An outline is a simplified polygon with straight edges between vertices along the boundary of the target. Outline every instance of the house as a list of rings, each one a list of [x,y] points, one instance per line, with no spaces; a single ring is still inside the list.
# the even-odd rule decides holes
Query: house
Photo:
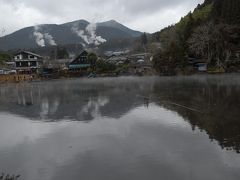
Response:
[[[150,59],[151,54],[149,53],[140,53],[138,54],[132,54],[127,58],[131,61],[129,62],[135,63],[140,60],[149,61]]]
[[[200,72],[207,72],[207,67],[208,69],[207,64],[205,60],[189,57],[188,58],[188,64],[190,65],[195,69]]]
[[[14,55],[15,69],[19,74],[36,74],[40,73],[41,67],[42,67],[43,57],[34,53],[26,51],[22,51]]]
[[[69,66],[69,70],[71,71],[75,71],[86,70],[91,67],[91,63],[88,59],[88,52],[86,51],[84,51],[78,55],[72,62],[70,62]]]
[[[197,63],[196,65],[199,72],[206,72],[207,70],[207,63],[203,62],[201,63]]]
[[[119,56],[113,55],[107,59],[107,61],[112,63],[117,64],[120,62],[125,62],[129,59],[125,56]]]
[[[11,70],[6,68],[0,68],[0,75],[6,75],[11,73]]]
[[[122,51],[107,51],[103,54],[108,58],[109,58],[113,56],[123,56],[127,55],[130,51],[131,50],[126,50]]]
[[[154,73],[153,68],[153,66],[151,60],[151,54],[149,53],[141,53],[139,54],[133,54],[128,57],[128,58],[130,62],[130,69],[131,73],[139,75],[152,75]]]
[[[45,60],[43,64],[43,66],[44,68],[55,69],[59,71],[64,70],[68,70],[68,66],[72,61],[72,59],[59,59],[55,60]]]
[[[66,75],[66,74],[68,70],[68,66],[72,60],[73,59],[59,59],[55,60],[44,60],[42,72],[42,77],[50,78],[62,76],[60,75]]]

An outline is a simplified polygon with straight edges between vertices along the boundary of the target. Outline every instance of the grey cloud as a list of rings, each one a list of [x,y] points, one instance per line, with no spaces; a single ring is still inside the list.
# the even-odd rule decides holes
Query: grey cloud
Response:
[[[139,14],[152,13],[163,10],[167,8],[174,9],[175,7],[182,6],[196,5],[197,2],[201,2],[204,0],[194,0],[196,1],[188,0],[60,0],[62,1],[56,0],[50,0],[52,1],[44,0],[40,1],[26,0],[11,0],[10,3],[16,2],[20,2],[26,5],[44,12],[48,14],[53,14],[55,13],[59,15],[64,15],[65,12],[69,10],[70,11],[72,10],[73,12],[80,11],[86,12],[87,8],[87,12],[91,14],[91,9],[101,11],[106,7],[111,7],[111,11],[112,14],[123,11],[128,14]],[[8,2],[7,0],[4,2]]]
[[[8,6],[9,10],[5,8],[3,11],[10,16],[9,19],[10,19],[9,24],[2,15],[0,18],[0,24],[5,24],[5,26],[11,27],[11,31],[27,26],[43,23],[62,23],[79,19],[85,19],[91,21],[102,21],[114,19],[139,30],[149,31],[152,32],[160,29],[169,22],[169,24],[174,22],[189,11],[193,9],[199,3],[201,3],[205,0],[50,0],[0,0],[0,11],[2,11],[1,7]],[[154,22],[154,20],[158,20],[157,25],[153,24],[151,28],[148,22],[145,28],[140,22],[149,21]],[[22,26],[19,28],[19,17],[22,21]],[[27,11],[33,17],[31,17],[25,12]],[[16,10],[19,14],[15,15]],[[157,30],[156,27],[160,27]]]

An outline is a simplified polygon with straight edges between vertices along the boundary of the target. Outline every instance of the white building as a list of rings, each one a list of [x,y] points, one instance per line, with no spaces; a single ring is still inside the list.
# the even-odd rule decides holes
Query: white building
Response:
[[[17,73],[28,74],[34,74],[39,73],[41,68],[42,68],[43,61],[43,57],[34,53],[26,51],[21,51],[14,56],[15,68],[17,72]]]

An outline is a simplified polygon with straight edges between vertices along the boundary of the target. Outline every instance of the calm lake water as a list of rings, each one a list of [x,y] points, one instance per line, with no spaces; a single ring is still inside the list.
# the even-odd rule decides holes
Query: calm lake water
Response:
[[[240,180],[240,75],[224,75],[222,76],[207,76],[150,78],[132,78],[80,79],[64,80],[35,83],[0,85],[0,172],[21,175],[21,180]]]

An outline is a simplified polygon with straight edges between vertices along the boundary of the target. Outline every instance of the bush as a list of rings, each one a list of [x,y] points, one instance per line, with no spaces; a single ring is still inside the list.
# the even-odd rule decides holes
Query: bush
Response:
[[[103,73],[112,72],[116,70],[116,65],[110,62],[109,62],[102,60],[98,60],[96,64],[98,74],[99,73]]]

